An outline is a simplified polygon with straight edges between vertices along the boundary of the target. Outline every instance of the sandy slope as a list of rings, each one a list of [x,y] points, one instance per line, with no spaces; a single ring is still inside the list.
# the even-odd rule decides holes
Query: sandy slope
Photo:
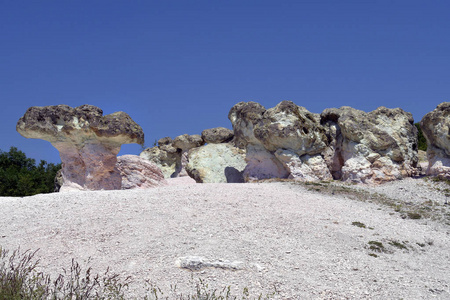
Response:
[[[323,195],[289,183],[257,183],[253,184],[174,184],[156,189],[142,190],[62,193],[20,198],[0,198],[0,245],[8,249],[40,249],[41,267],[54,274],[69,266],[72,258],[82,263],[91,258],[91,264],[96,271],[104,271],[109,265],[113,271],[133,278],[135,284],[131,286],[130,295],[141,295],[145,280],[151,280],[167,291],[170,284],[177,284],[178,291],[191,291],[191,279],[202,278],[212,287],[231,285],[234,292],[246,287],[253,293],[278,291],[278,299],[450,299],[450,226],[428,220],[403,219],[389,208],[349,199],[342,196]],[[177,267],[175,263],[179,257],[199,256],[212,260],[225,260],[237,263],[241,269],[205,268],[194,272]],[[387,249],[383,254],[369,250],[369,241],[382,242]],[[395,242],[405,244],[408,250],[403,250],[389,244]],[[361,222],[372,229],[353,226],[352,222]]]

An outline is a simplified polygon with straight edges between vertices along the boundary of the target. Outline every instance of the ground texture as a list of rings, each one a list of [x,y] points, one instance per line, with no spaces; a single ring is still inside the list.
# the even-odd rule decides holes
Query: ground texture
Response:
[[[178,293],[192,293],[194,283],[201,279],[211,288],[219,289],[228,286],[238,295],[246,287],[252,295],[275,293],[274,299],[450,299],[450,227],[445,185],[421,179],[408,179],[379,187],[343,186],[326,183],[319,185],[307,185],[288,182],[271,182],[240,184],[186,184],[190,181],[175,180],[165,187],[143,190],[57,193],[20,198],[0,197],[0,246],[9,249],[40,249],[36,255],[40,260],[40,268],[55,276],[70,265],[73,258],[83,265],[89,264],[98,273],[108,268],[124,277],[130,276],[132,281],[128,291],[129,298],[141,298],[146,292],[145,282],[154,283],[169,296],[175,284]],[[419,209],[420,220],[406,210],[408,206]]]

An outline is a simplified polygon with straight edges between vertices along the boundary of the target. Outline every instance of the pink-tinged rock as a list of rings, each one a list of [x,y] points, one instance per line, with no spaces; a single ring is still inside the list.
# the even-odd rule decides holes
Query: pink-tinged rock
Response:
[[[251,182],[257,180],[275,178],[286,178],[289,176],[289,172],[287,168],[279,161],[275,155],[268,151],[260,145],[250,145],[252,144],[246,146],[246,155],[245,160],[247,164],[243,172],[243,177],[246,182]]]
[[[121,178],[120,173],[116,167],[117,157],[122,144],[137,143],[141,145],[144,141],[144,135],[141,127],[132,120],[129,115],[123,112],[117,112],[103,117],[103,112],[100,108],[90,105],[85,105],[74,108],[64,105],[36,107],[30,107],[17,123],[16,130],[26,138],[35,138],[49,141],[59,151],[62,163],[62,175],[64,183],[60,191],[74,190],[108,190],[121,189]]]
[[[325,162],[321,155],[304,155],[300,157],[295,153],[291,151],[282,149],[278,149],[275,153],[275,156],[283,163],[290,173],[288,178],[293,179],[299,181],[305,181],[309,182],[314,181],[327,181],[333,179],[329,170]]]
[[[122,181],[121,189],[150,188],[168,185],[167,182],[164,178],[164,176],[160,168],[154,163],[138,156],[134,155],[124,155],[117,158],[117,167],[120,173]]]

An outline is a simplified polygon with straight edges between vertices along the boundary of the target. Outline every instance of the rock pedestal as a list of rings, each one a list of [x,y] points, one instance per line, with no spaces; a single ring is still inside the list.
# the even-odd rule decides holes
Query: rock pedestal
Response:
[[[137,143],[141,145],[144,141],[144,134],[141,127],[132,120],[129,115],[123,112],[117,112],[103,117],[103,112],[100,108],[90,105],[85,105],[74,108],[64,105],[57,106],[35,107],[30,107],[24,115],[19,120],[16,127],[17,131],[26,138],[35,138],[49,141],[59,151],[62,163],[62,170],[63,184],[61,191],[74,189],[81,190],[108,190],[121,189],[121,178],[120,173],[116,167],[117,157],[122,144]]]

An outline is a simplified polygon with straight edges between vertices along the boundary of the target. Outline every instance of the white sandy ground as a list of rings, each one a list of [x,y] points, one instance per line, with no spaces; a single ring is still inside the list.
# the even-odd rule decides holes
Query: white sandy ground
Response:
[[[228,286],[238,295],[245,286],[253,294],[277,292],[275,299],[450,299],[450,226],[438,221],[404,219],[390,207],[354,200],[344,196],[321,194],[298,184],[284,183],[218,184],[191,184],[185,179],[176,179],[167,186],[153,189],[141,190],[59,193],[20,198],[0,197],[0,245],[7,249],[40,249],[37,254],[42,269],[54,275],[69,267],[73,258],[83,265],[89,260],[94,272],[102,272],[109,266],[113,272],[132,277],[129,298],[141,296],[145,293],[145,281],[150,280],[168,293],[170,284],[176,284],[179,292],[192,292],[192,281],[202,278],[212,288]],[[378,187],[364,187],[407,201],[427,201],[430,197],[448,213],[442,186],[419,179],[410,179]],[[176,259],[188,256],[200,256],[210,260],[239,261],[242,269],[205,268],[195,272],[175,266]],[[379,253],[369,250],[369,241],[382,242],[388,252]],[[405,244],[409,250],[402,250],[389,244],[393,241]],[[356,221],[361,222],[372,229],[351,225]]]

